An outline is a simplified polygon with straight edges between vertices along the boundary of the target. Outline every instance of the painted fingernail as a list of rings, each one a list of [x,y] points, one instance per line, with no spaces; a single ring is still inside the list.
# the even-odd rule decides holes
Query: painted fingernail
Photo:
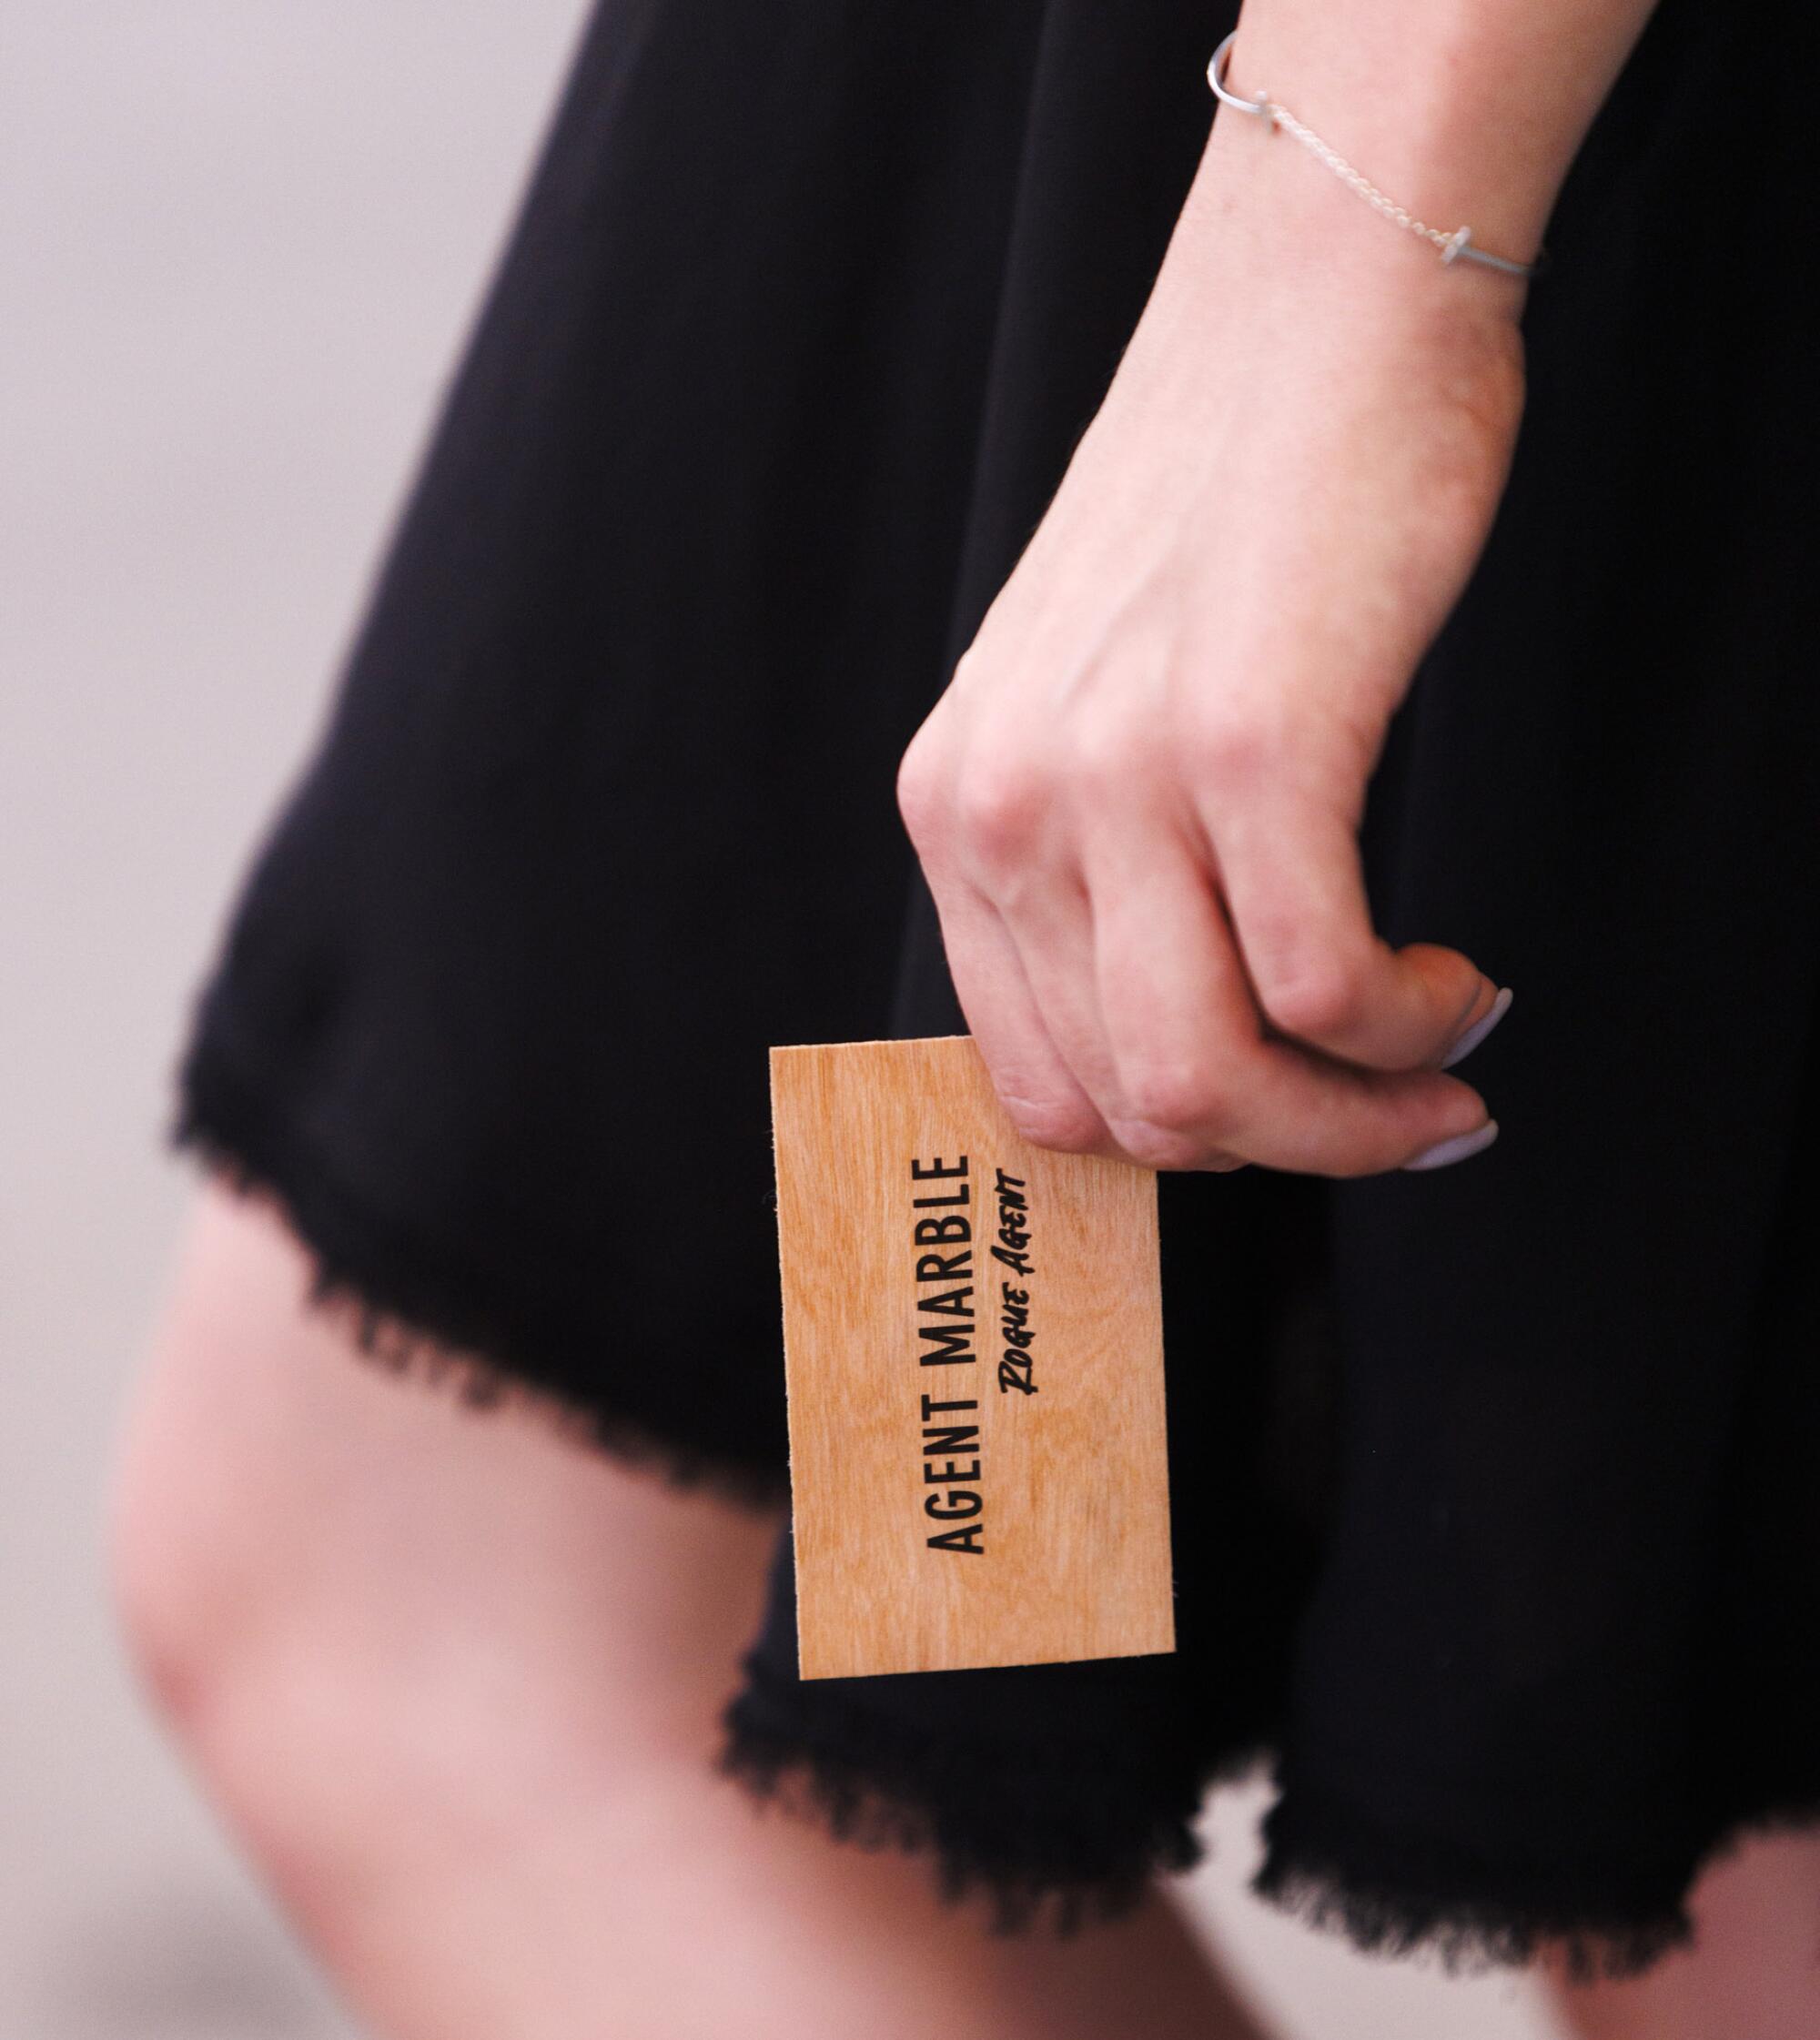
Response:
[[[1512,989],[1505,987],[1499,990],[1491,1006],[1483,1016],[1459,1037],[1439,1066],[1443,1069],[1452,1066],[1480,1045],[1509,1010],[1512,998]]]
[[[1423,1170],[1445,1166],[1473,1156],[1490,1146],[1498,1136],[1499,1123],[1492,1119],[1471,1132],[1444,1140],[1423,1151],[1401,1166],[1406,1170]]]

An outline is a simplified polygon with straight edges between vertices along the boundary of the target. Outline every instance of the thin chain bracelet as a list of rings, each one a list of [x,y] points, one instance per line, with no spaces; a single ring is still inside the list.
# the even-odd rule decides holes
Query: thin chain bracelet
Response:
[[[1285,128],[1346,184],[1388,219],[1437,246],[1444,265],[1463,258],[1512,275],[1532,277],[1542,269],[1544,258],[1541,252],[1533,263],[1523,264],[1472,246],[1471,227],[1463,225],[1450,234],[1426,224],[1390,198],[1329,145],[1264,91],[1246,99],[1228,88],[1225,80],[1226,67],[1236,30],[1220,41],[1208,64],[1206,76],[1221,104],[1266,119],[1273,129]]]

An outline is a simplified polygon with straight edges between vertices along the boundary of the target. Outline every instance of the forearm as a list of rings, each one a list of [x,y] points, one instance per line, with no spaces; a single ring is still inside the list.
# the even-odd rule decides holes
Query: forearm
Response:
[[[1230,88],[1247,98],[1266,90],[1403,207],[1444,231],[1470,224],[1476,245],[1525,260],[1534,253],[1566,170],[1653,10],[1651,0],[1246,0],[1227,76]],[[1371,216],[1356,196],[1292,140],[1234,109],[1221,108],[1189,207],[1217,217],[1234,207],[1285,208],[1301,234],[1377,237],[1366,259],[1436,261],[1432,249]],[[1487,287],[1488,271],[1448,277],[1449,288]]]

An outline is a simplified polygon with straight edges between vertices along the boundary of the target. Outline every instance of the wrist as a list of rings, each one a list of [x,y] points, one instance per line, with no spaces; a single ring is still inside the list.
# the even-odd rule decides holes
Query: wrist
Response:
[[[1347,21],[1343,35],[1310,19],[1308,0],[1261,0],[1227,51],[1226,85],[1242,99],[1268,96],[1283,115],[1279,125],[1235,106],[1222,108],[1220,144],[1290,137],[1308,159],[1298,167],[1333,177],[1320,152],[1329,147],[1390,199],[1443,236],[1468,226],[1475,245],[1524,264],[1533,260],[1562,180],[1598,99],[1582,88],[1536,89],[1535,72],[1546,66],[1514,39],[1500,10],[1449,0],[1415,0]]]
[[[1360,401],[1407,403],[1458,419],[1487,466],[1502,466],[1525,399],[1524,352],[1520,320],[1528,288],[1522,278],[1442,264],[1436,247],[1385,220],[1313,160],[1288,137],[1259,132],[1210,142],[1120,370],[1121,399],[1173,419],[1190,443],[1207,441],[1232,386],[1280,395],[1299,389],[1319,419]],[[1232,115],[1234,128],[1248,126],[1247,116]]]
[[[1437,246],[1381,216],[1287,133],[1273,133],[1262,120],[1223,108],[1197,169],[1158,279],[1153,323],[1162,328],[1180,325],[1185,347],[1191,332],[1229,335],[1234,322],[1256,331],[1273,329],[1280,345],[1327,330],[1341,353],[1400,352],[1429,360],[1484,360],[1495,377],[1521,364],[1520,322],[1530,286],[1527,278],[1466,263],[1444,264]]]
[[[1546,207],[1513,182],[1495,204],[1487,197],[1475,207],[1427,198],[1449,181],[1436,171],[1439,157],[1418,157],[1405,136],[1401,155],[1411,166],[1400,171],[1336,141],[1333,121],[1320,127],[1266,81],[1255,90],[1269,93],[1272,111],[1253,113],[1239,106],[1220,106],[1184,208],[1185,231],[1230,250],[1251,242],[1284,267],[1318,264],[1352,273],[1361,284],[1377,276],[1389,287],[1470,311],[1495,308],[1511,317],[1520,315],[1530,279],[1522,270],[1538,258]],[[1447,244],[1459,233],[1475,252],[1506,261],[1452,258]],[[1249,95],[1254,88],[1228,71],[1227,88]]]
[[[1390,0],[1369,9],[1333,10],[1330,0],[1246,0],[1227,61],[1226,86],[1245,101],[1267,95],[1286,116],[1279,123],[1227,106],[1214,121],[1202,170],[1254,207],[1297,212],[1289,195],[1293,185],[1324,181],[1334,188],[1309,207],[1315,231],[1342,198],[1371,223],[1372,207],[1321,158],[1330,148],[1391,203],[1446,237],[1465,227],[1472,247],[1528,265],[1539,253],[1548,217],[1574,155],[1649,16],[1655,0],[1526,0],[1522,8],[1471,0]],[[1379,212],[1376,225],[1411,244],[1401,258],[1440,248]],[[1471,260],[1449,265],[1449,278],[1485,286],[1498,272]]]

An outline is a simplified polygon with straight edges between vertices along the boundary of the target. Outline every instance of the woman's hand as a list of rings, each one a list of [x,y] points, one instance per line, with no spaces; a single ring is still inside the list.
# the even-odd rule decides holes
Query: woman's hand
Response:
[[[1393,951],[1371,929],[1356,840],[1367,786],[1394,708],[1479,556],[1502,490],[1523,399],[1517,283],[1439,266],[1431,248],[1390,228],[1316,167],[1221,142],[1220,123],[1131,344],[1037,530],[900,764],[899,806],[935,897],[956,991],[1006,1109],[1032,1142],[1167,1168],[1276,1167],[1343,1177],[1455,1158],[1496,1133],[1478,1093],[1440,1067],[1454,1045],[1491,1014],[1497,988],[1459,951],[1421,943]]]

